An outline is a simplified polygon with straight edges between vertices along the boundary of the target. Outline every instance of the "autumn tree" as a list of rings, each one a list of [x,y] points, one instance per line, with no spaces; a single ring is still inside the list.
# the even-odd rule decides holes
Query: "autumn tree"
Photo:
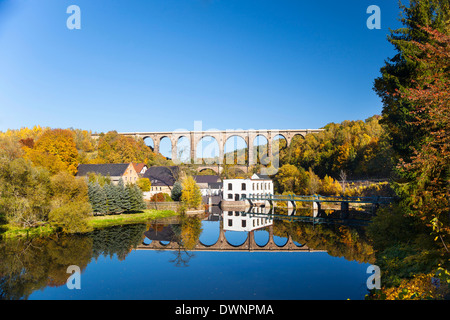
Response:
[[[3,159],[7,161],[11,161],[15,159],[19,158],[23,156],[23,151],[19,142],[15,138],[8,136],[4,135],[0,135],[0,159]]]
[[[338,181],[327,175],[326,175],[322,181],[321,192],[322,193],[326,195],[339,195],[342,191],[342,187],[340,183]]]
[[[302,167],[298,168],[296,166],[289,164],[285,164],[280,168],[275,176],[275,185],[279,193],[287,192],[291,192],[295,194],[302,194],[306,193],[307,188],[308,184],[308,175]]]
[[[53,175],[61,171],[66,171],[74,175],[77,170],[78,160],[78,154],[72,133],[68,130],[62,129],[52,129],[44,132],[34,144],[33,148],[24,147],[25,153],[25,158],[31,160],[35,166],[40,166],[48,169]]]
[[[50,210],[50,176],[48,171],[43,168],[36,168],[32,166],[31,162],[21,158],[10,161],[0,161],[0,216],[3,215],[11,224],[22,227],[31,227],[47,221],[47,216]]]
[[[181,200],[185,203],[188,208],[198,208],[202,201],[202,195],[200,189],[195,180],[192,176],[186,176],[182,181],[182,191]]]
[[[381,68],[381,76],[374,81],[374,89],[383,101],[382,123],[386,128],[395,154],[408,162],[413,154],[413,149],[418,149],[427,133],[426,128],[412,125],[415,120],[415,103],[405,95],[394,95],[398,90],[403,92],[409,88],[416,88],[414,80],[421,76],[424,70],[420,67],[421,63],[418,59],[425,53],[413,43],[433,43],[430,34],[418,26],[427,26],[442,32],[448,31],[448,27],[450,16],[450,4],[448,0],[411,0],[408,7],[401,4],[402,14],[401,21],[404,27],[391,31],[388,41],[395,47],[396,55],[385,62],[385,66]]]
[[[328,123],[321,132],[309,134],[302,138],[293,139],[288,147],[279,150],[280,158],[280,167],[287,164],[293,165],[298,168],[311,168],[321,179],[328,175],[337,177],[342,170],[347,172],[350,179],[375,177],[386,178],[390,176],[392,168],[392,151],[385,130],[380,124],[381,117],[376,115],[362,121],[344,121],[340,123]]]
[[[450,235],[449,215],[450,209],[449,200],[450,156],[450,28],[448,25],[446,34],[429,27],[421,27],[422,31],[428,34],[432,42],[422,43],[413,40],[411,44],[420,54],[408,57],[419,65],[420,75],[413,82],[414,87],[397,90],[394,95],[399,96],[411,105],[409,125],[425,133],[419,146],[412,148],[412,154],[409,159],[401,159],[398,167],[402,180],[397,183],[396,189],[406,205],[412,209],[412,214],[417,215],[431,225],[438,236],[443,240],[442,234]]]
[[[321,188],[322,183],[320,179],[314,172],[310,167],[306,173],[307,175],[307,185],[306,194],[311,195],[318,193]]]
[[[93,210],[88,200],[88,186],[86,180],[81,178],[77,178],[65,171],[62,171],[51,177],[50,182],[50,189],[52,194],[51,201],[51,210],[48,215],[48,219],[49,223],[65,233],[77,233],[86,232],[91,230],[86,219],[92,214]]]
[[[170,161],[169,161],[159,154],[155,154],[144,142],[142,139],[136,139],[131,137],[120,135],[115,131],[111,131],[105,134],[101,134],[98,141],[98,157],[92,161],[98,163],[127,163],[134,162],[145,163],[149,165],[155,164],[157,163],[161,165],[169,165],[174,164]]]
[[[64,233],[82,233],[92,231],[92,229],[89,225],[87,219],[92,213],[92,209],[91,205],[87,202],[81,201],[71,201],[57,208],[50,211],[48,218],[50,224],[58,228]]]
[[[151,190],[151,184],[150,179],[146,178],[139,178],[136,183],[140,189],[144,192],[147,192]]]

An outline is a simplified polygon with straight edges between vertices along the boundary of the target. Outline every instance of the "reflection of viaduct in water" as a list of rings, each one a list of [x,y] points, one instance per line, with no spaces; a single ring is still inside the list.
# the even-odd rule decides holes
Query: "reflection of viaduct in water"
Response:
[[[269,238],[266,244],[262,245],[257,244],[254,238],[254,231],[249,231],[247,234],[247,238],[241,245],[235,245],[228,242],[225,235],[225,231],[221,227],[220,230],[219,237],[215,244],[209,245],[204,244],[199,241],[191,251],[243,251],[266,252],[326,252],[322,250],[315,250],[310,248],[306,245],[299,245],[295,244],[291,237],[288,234],[286,243],[282,245],[278,245],[274,242],[273,235],[273,226],[268,226]],[[151,240],[153,241],[149,244],[143,243],[137,246],[137,250],[177,250],[180,248],[180,244],[175,241],[170,242],[167,244],[161,243],[166,241]]]

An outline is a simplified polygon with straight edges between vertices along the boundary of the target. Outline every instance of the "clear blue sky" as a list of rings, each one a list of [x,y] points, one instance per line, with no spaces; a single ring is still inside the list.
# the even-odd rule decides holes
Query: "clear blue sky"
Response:
[[[202,129],[284,129],[319,128],[330,122],[363,119],[381,113],[382,105],[371,86],[386,58],[393,56],[393,47],[385,40],[390,29],[400,27],[398,1],[388,0],[311,1],[293,0],[37,0],[0,0],[0,131],[35,125],[63,128],[73,127],[95,131],[169,131],[179,129],[194,130],[194,121],[202,121]],[[81,30],[68,30],[66,8],[74,3],[81,8]],[[366,26],[368,5],[378,5],[381,9],[381,30],[369,30]]]

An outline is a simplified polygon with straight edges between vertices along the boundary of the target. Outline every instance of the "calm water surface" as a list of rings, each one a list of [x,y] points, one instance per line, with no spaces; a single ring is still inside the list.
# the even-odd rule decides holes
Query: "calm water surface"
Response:
[[[296,212],[294,216],[277,217],[272,215],[235,212],[219,212],[196,218],[158,220],[143,224],[115,227],[97,231],[87,235],[56,237],[49,239],[17,240],[0,243],[0,297],[4,299],[214,299],[353,299],[363,299],[368,292],[366,283],[368,276],[366,269],[374,259],[372,249],[365,239],[364,227],[354,227],[337,223],[320,223],[326,220],[312,221],[295,219],[302,214]],[[69,276],[66,268],[71,265],[78,265],[81,270],[80,281],[81,289],[68,289],[66,282]]]

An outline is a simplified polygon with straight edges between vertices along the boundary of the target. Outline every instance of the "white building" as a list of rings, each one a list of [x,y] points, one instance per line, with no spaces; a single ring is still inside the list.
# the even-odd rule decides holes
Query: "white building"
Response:
[[[243,200],[244,196],[248,198],[251,197],[265,198],[273,194],[273,183],[271,179],[267,176],[255,174],[249,179],[223,179],[223,201],[239,201]]]

